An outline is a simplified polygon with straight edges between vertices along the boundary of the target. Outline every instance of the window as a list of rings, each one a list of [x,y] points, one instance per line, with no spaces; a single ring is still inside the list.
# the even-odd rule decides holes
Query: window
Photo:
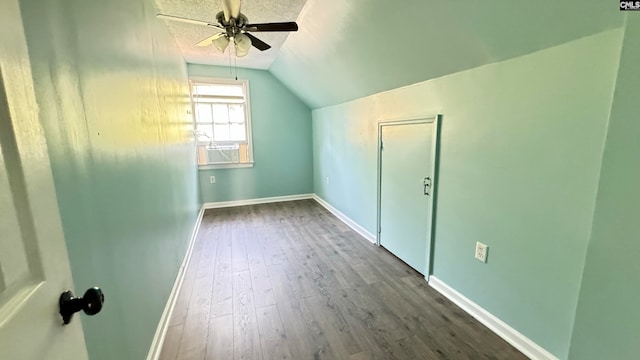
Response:
[[[198,166],[212,168],[239,167],[249,167],[253,165],[250,118],[250,111],[248,93],[248,82],[244,80],[191,79],[191,92],[196,134]]]

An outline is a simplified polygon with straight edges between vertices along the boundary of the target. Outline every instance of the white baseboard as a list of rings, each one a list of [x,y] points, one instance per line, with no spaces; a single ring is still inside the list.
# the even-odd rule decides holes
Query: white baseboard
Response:
[[[168,300],[161,317],[146,360],[157,360],[160,356],[165,337],[167,332],[172,314],[178,298],[188,265],[189,265],[195,242],[203,217],[205,209],[203,205],[200,210],[193,230],[189,242],[185,256],[179,270]]]
[[[359,234],[372,243],[376,244],[376,237],[364,228],[344,214],[335,208],[323,199],[317,195],[313,193],[313,199],[321,205],[343,222]]]
[[[204,209],[209,209],[231,207],[250,205],[269,203],[290,201],[307,199],[311,199],[313,196],[313,194],[299,194],[297,195],[292,195],[275,197],[259,198],[243,200],[232,201],[216,202],[206,203],[203,205]]]
[[[538,360],[557,360],[559,359],[540,346],[487,311],[434,276],[430,276],[428,284],[487,327],[499,336],[531,359]]]

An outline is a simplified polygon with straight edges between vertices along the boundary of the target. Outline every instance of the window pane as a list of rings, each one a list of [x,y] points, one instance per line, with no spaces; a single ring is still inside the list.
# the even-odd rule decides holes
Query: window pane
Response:
[[[196,104],[196,121],[199,122],[212,122],[212,114],[211,105],[207,104]]]
[[[220,123],[220,124],[229,122],[228,112],[228,108],[226,104],[214,104],[212,105],[213,109],[213,119],[215,123]]]
[[[240,98],[220,97],[213,97],[197,96],[193,96],[193,101],[196,103],[227,103],[242,104],[245,102],[244,98]]]
[[[244,107],[243,105],[229,105],[229,116],[230,122],[240,123],[244,123],[245,120]]]
[[[228,125],[222,125],[214,124],[214,141],[228,141],[230,140],[229,127]]]
[[[202,142],[207,142],[213,139],[213,129],[211,125],[209,124],[196,124],[196,127],[197,141]]]
[[[207,95],[230,96],[244,96],[243,87],[242,85],[228,84],[210,84],[196,83],[193,87],[193,95]]]
[[[252,162],[253,155],[248,140],[252,135],[247,132],[250,127],[247,104],[249,95],[245,87],[249,85],[245,82],[229,82],[225,80],[216,83],[217,79],[202,79],[201,83],[195,78],[191,82],[191,99],[194,111],[194,127],[198,144],[198,165],[213,164],[219,164],[224,167],[228,164]],[[207,147],[210,141],[214,144],[214,148]]]
[[[245,128],[244,124],[231,124],[230,127],[230,140],[237,141],[246,141],[246,135]]]

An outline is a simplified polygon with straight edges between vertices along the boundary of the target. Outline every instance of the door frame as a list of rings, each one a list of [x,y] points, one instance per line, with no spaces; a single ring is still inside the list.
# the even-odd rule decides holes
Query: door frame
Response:
[[[378,149],[377,168],[377,214],[376,237],[376,245],[381,246],[380,236],[381,230],[381,206],[382,184],[382,132],[384,127],[392,126],[429,123],[434,125],[432,136],[431,163],[430,175],[432,180],[431,187],[431,195],[429,198],[430,215],[427,221],[429,228],[427,243],[427,249],[429,249],[429,257],[425,253],[427,268],[422,270],[426,280],[433,272],[433,256],[435,233],[435,217],[437,198],[438,173],[439,165],[439,152],[440,126],[442,114],[417,116],[394,119],[382,119],[378,121],[378,140],[377,145]]]

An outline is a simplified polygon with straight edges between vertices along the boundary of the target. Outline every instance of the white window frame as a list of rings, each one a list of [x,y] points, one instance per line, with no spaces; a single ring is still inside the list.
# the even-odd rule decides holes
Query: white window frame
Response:
[[[193,83],[242,85],[245,98],[244,106],[245,110],[246,140],[248,156],[250,161],[245,162],[209,163],[207,153],[207,164],[198,164],[199,169],[214,169],[237,168],[246,168],[254,166],[254,160],[252,136],[251,117],[251,109],[249,89],[249,81],[244,79],[238,80],[209,77],[189,77],[190,98],[192,108],[194,132],[197,127],[198,123],[193,91]],[[195,137],[196,151],[198,151],[202,145],[208,145],[210,141],[199,141],[197,134]],[[219,142],[222,145],[238,142]]]

